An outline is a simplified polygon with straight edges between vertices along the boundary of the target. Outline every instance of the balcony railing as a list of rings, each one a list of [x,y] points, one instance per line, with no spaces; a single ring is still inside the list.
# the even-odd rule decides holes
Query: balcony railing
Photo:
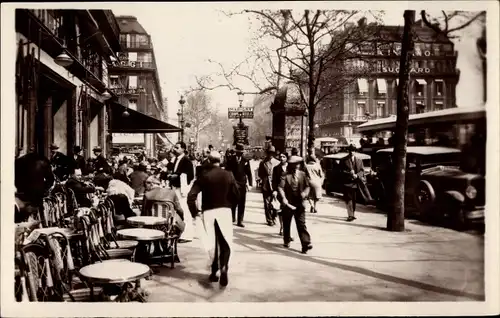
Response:
[[[336,121],[349,122],[347,121],[354,122],[364,122],[368,120],[368,117],[364,115],[362,116],[346,114],[342,114],[344,115],[338,115],[333,117],[334,120]]]
[[[140,69],[144,68],[151,69],[155,69],[155,63],[151,62],[132,61],[128,61],[124,60],[126,61],[122,61],[116,62],[113,66],[113,67],[124,68],[136,68]]]
[[[126,48],[139,49],[151,49],[152,47],[150,42],[148,41],[120,41],[121,46]]]

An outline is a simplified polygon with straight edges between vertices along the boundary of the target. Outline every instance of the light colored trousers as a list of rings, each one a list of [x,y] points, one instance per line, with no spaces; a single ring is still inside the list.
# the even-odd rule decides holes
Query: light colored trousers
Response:
[[[180,203],[180,205],[184,213],[184,217],[185,227],[184,232],[181,234],[181,238],[187,240],[193,240],[195,232],[195,227],[193,223],[193,219],[190,212],[189,208],[187,204],[187,194],[190,190],[186,191],[186,195],[184,198],[181,194],[180,188],[175,188],[175,191]]]
[[[233,234],[233,228],[231,208],[217,208],[204,211],[197,225],[198,234],[203,247],[208,254],[208,258],[207,267],[210,267],[216,257],[219,257],[215,253],[216,235],[214,222],[216,220],[218,224],[225,241],[228,243],[230,251],[232,250]],[[222,266],[219,263],[219,268]]]

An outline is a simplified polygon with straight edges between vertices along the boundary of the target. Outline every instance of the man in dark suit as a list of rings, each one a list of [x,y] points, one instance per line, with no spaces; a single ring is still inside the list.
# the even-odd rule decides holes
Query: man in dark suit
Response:
[[[93,149],[94,156],[95,154],[94,165],[95,173],[101,172],[107,174],[112,174],[112,170],[105,157],[103,156],[101,147],[98,146]]]
[[[258,175],[262,183],[262,188],[261,188],[263,196],[264,206],[265,215],[268,226],[272,226],[276,224],[272,214],[272,210],[270,206],[273,198],[272,192],[272,175],[274,167],[278,165],[279,161],[274,158],[276,151],[275,147],[271,145],[266,151],[266,157],[259,165],[258,171]]]
[[[347,149],[349,154],[341,160],[340,164],[342,175],[344,185],[343,190],[344,201],[346,202],[346,206],[348,215],[347,221],[350,222],[354,221],[356,219],[354,215],[356,206],[356,194],[358,186],[358,182],[364,182],[365,179],[363,163],[361,159],[355,157],[354,153],[355,147],[351,144]]]
[[[186,155],[186,144],[181,141],[176,143],[174,148],[174,152],[176,155],[176,160],[174,166],[173,173],[170,177],[170,184],[175,191],[179,199],[182,209],[186,211],[188,210],[187,201],[187,194],[191,185],[191,183],[194,178],[194,168],[193,164]],[[190,214],[188,212],[184,217],[186,225],[183,236],[179,242],[183,242],[192,241],[194,234],[194,229],[193,220]]]
[[[92,207],[92,202],[88,194],[93,193],[97,190],[92,184],[86,183],[82,181],[82,173],[80,169],[74,169],[71,176],[66,183],[66,187],[73,190],[77,202],[79,207]]]
[[[274,167],[272,175],[272,181],[273,197],[278,199],[281,203],[282,199],[278,197],[278,187],[282,177],[287,174],[288,166],[288,153],[284,152],[279,155],[280,164]],[[280,224],[280,228],[279,235],[283,235],[283,222],[282,215],[281,211],[273,211],[278,213],[278,215]],[[273,219],[277,216],[273,215]]]
[[[291,156],[288,161],[289,170],[285,176],[282,176],[278,189],[282,203],[283,210],[282,215],[283,221],[284,247],[288,248],[290,243],[290,229],[292,217],[294,217],[302,247],[302,253],[304,254],[312,248],[310,235],[307,230],[305,220],[305,202],[309,194],[310,188],[306,174],[298,169],[299,165],[303,160],[300,156]]]
[[[236,204],[232,206],[232,216],[233,224],[236,220],[236,209],[238,209],[237,226],[244,227],[243,220],[246,200],[247,186],[247,179],[251,187],[253,183],[252,180],[252,175],[249,161],[243,157],[244,147],[242,144],[237,144],[235,151],[235,156],[230,159],[226,166],[226,170],[232,172],[234,177],[237,182],[239,189],[239,197]]]
[[[61,181],[62,181],[69,177],[70,173],[70,165],[71,167],[70,159],[65,155],[59,151],[58,152],[59,147],[53,143],[50,147],[51,153],[51,157],[50,162],[55,176]]]
[[[214,166],[205,172],[200,178],[195,181],[188,195],[187,203],[192,216],[195,218],[200,212],[197,206],[197,198],[199,193],[202,193],[201,208],[203,215],[204,227],[206,231],[207,240],[205,243],[209,252],[211,263],[211,274],[209,278],[212,282],[218,281],[217,273],[220,269],[221,273],[220,280],[220,285],[225,287],[228,283],[228,267],[233,235],[233,229],[231,219],[231,209],[239,195],[238,186],[232,173],[224,170],[220,168],[221,155],[216,151],[212,151],[209,157],[210,163]]]
[[[82,150],[80,146],[74,146],[73,151],[73,169],[80,169],[83,175],[87,175],[87,165],[85,159],[82,155]]]

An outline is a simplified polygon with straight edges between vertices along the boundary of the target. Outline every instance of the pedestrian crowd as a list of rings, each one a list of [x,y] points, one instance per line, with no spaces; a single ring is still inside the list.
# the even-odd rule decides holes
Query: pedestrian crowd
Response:
[[[126,157],[117,156],[106,158],[100,147],[93,148],[93,158],[85,161],[80,146],[74,147],[72,156],[67,156],[58,151],[57,145],[51,145],[51,159],[34,152],[29,153],[16,159],[15,166],[16,208],[16,223],[32,219],[43,206],[43,199],[55,186],[63,184],[74,193],[78,207],[92,207],[98,203],[98,195],[103,192],[112,199],[115,207],[115,222],[124,222],[128,217],[151,214],[156,202],[171,202],[176,212],[175,229],[182,242],[188,242],[198,237],[207,253],[211,271],[209,278],[212,282],[219,281],[222,286],[227,285],[229,260],[232,251],[233,225],[243,228],[247,193],[254,184],[260,188],[263,196],[265,221],[268,226],[275,226],[279,221],[279,235],[283,235],[283,246],[287,248],[294,239],[291,235],[291,220],[295,220],[302,253],[306,253],[313,247],[311,237],[306,225],[306,208],[311,213],[318,213],[317,204],[322,198],[322,187],[325,176],[319,160],[309,151],[304,161],[295,147],[290,153],[276,151],[275,146],[269,145],[265,148],[265,159],[253,158],[249,159],[242,144],[237,144],[234,149],[228,149],[225,153],[210,146],[199,153],[190,155],[184,142],[179,142],[162,158],[149,158],[143,153]],[[349,147],[349,155],[341,161],[343,174],[344,194],[348,216],[347,221],[355,220],[357,182],[364,180],[363,163],[353,155],[353,147]],[[138,210],[134,203],[138,196],[142,198],[142,205]],[[258,168],[254,170],[253,165],[258,161]]]

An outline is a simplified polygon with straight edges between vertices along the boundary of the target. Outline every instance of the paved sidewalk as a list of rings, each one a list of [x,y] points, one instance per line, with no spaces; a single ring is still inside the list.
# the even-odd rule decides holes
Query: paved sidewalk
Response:
[[[270,227],[265,224],[261,193],[251,192],[247,194],[247,204],[244,228],[235,227],[234,250],[230,260],[229,285],[222,290],[218,283],[209,283],[207,261],[199,240],[179,245],[180,262],[173,270],[167,267],[161,267],[151,280],[144,282],[144,287],[150,292],[149,301],[154,302],[270,302],[295,301],[484,301],[484,239],[482,235],[457,232],[453,230],[422,224],[417,221],[406,220],[406,232],[397,233],[385,231],[386,217],[372,208],[360,206],[355,222],[345,222],[346,212],[343,203],[333,197],[324,197],[318,205],[319,213],[306,215],[308,229],[311,234],[314,248],[306,255],[300,254],[300,244],[294,223],[292,223],[292,234],[295,238],[289,250],[282,247],[282,238],[278,234],[279,227]]]

